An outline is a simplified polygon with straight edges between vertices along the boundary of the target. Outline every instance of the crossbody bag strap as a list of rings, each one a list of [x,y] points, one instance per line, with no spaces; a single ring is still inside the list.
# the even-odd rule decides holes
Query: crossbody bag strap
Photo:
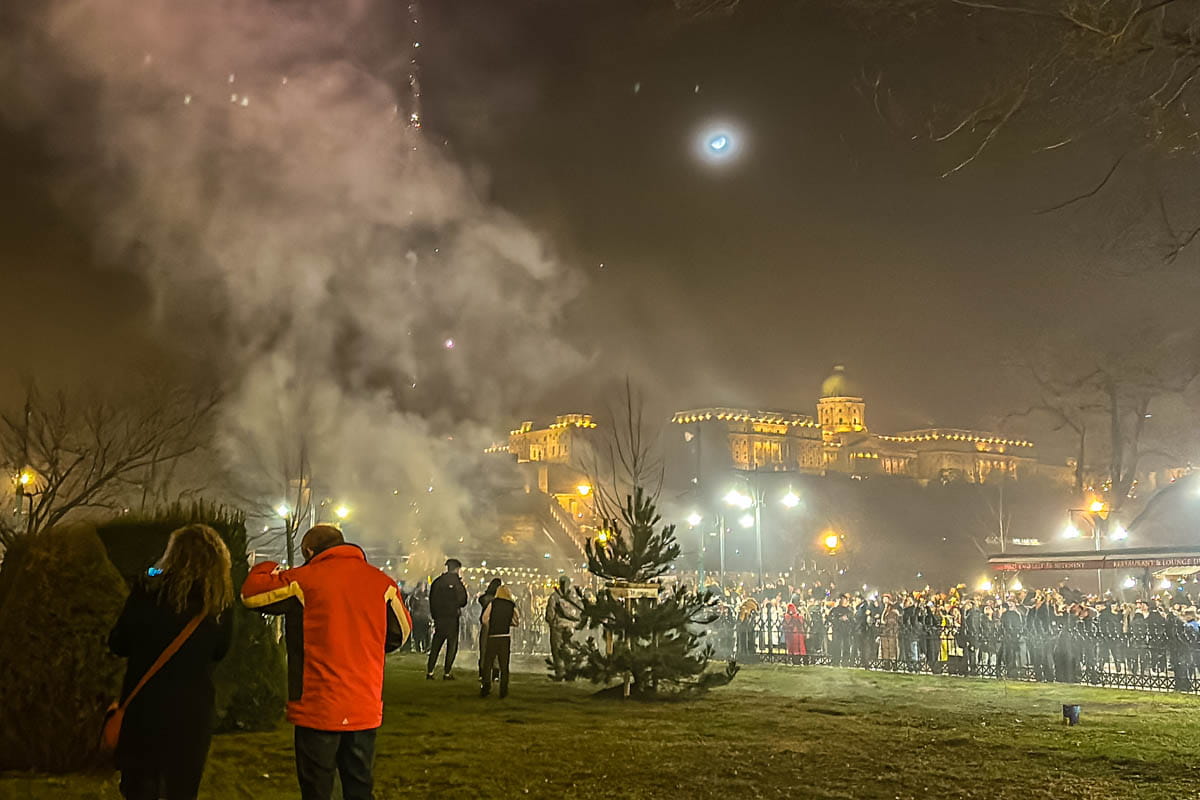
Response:
[[[120,707],[123,711],[144,686],[173,656],[198,627],[206,615],[202,613],[191,619],[174,639],[162,652],[134,687],[130,693],[121,704]]]

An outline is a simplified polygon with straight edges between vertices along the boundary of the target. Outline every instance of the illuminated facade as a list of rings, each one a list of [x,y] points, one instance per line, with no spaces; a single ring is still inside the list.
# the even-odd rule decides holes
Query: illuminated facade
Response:
[[[892,435],[877,434],[868,430],[865,399],[854,389],[840,364],[823,384],[816,417],[792,412],[768,412],[727,408],[702,408],[675,413],[673,423],[699,427],[717,426],[727,438],[733,468],[752,471],[796,471],[817,474],[832,472],[855,476],[892,475],[926,481],[962,480],[980,483],[994,477],[1027,478],[1037,473],[1058,478],[1064,469],[1038,463],[1032,441],[1008,438],[991,432],[952,428],[932,428],[907,431]]]

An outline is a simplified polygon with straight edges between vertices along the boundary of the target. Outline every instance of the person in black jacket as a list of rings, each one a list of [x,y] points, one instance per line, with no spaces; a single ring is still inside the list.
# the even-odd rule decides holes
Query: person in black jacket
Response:
[[[468,597],[466,589],[458,573],[461,568],[461,561],[451,558],[446,561],[446,571],[431,584],[429,595],[430,610],[434,623],[434,634],[427,663],[427,680],[433,680],[436,663],[443,644],[446,646],[443,680],[453,680],[452,670],[459,643],[460,610],[467,605]]]
[[[511,629],[519,625],[519,616],[509,588],[501,585],[496,591],[494,598],[484,609],[482,622],[486,637],[485,655],[481,672],[481,697],[487,697],[490,692],[494,669],[498,667],[500,687],[499,696],[504,699],[508,694],[509,680],[509,666],[511,651]]]
[[[122,701],[191,619],[202,616],[201,623],[158,673],[154,674],[127,707],[116,752],[116,764],[121,773],[120,791],[127,800],[190,800],[197,797],[215,719],[215,699],[212,675],[215,663],[225,656],[231,643],[233,595],[230,552],[215,531],[207,525],[193,524],[172,532],[165,553],[147,575],[133,585],[122,612],[108,638],[111,652],[128,659],[121,695]]]

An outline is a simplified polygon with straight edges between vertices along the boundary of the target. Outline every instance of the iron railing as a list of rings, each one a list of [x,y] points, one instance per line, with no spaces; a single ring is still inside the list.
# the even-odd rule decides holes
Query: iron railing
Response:
[[[1096,624],[1086,620],[1057,618],[1005,625],[988,620],[960,625],[943,622],[889,625],[852,619],[842,624],[775,617],[760,613],[741,621],[724,620],[711,632],[716,655],[743,661],[859,668],[898,672],[943,674],[1026,681],[1058,682],[1155,691],[1199,692],[1200,679],[1200,631],[1178,618],[1160,615],[1158,620],[1141,619],[1130,631],[1124,620]]]

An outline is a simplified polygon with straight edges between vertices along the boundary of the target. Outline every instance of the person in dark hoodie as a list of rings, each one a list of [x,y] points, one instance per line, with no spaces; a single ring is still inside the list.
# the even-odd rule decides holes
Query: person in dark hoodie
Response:
[[[519,616],[510,591],[507,586],[499,586],[496,591],[494,599],[484,609],[482,622],[486,635],[486,652],[481,673],[481,697],[487,697],[490,693],[493,676],[493,669],[498,668],[499,674],[499,697],[504,698],[508,695],[511,646],[511,629],[519,625]]]
[[[487,608],[495,597],[496,591],[500,588],[502,581],[498,577],[492,579],[485,590],[477,599],[480,606],[480,627],[478,641],[479,656],[478,663],[479,673],[482,680],[487,640],[487,626],[483,619]]]
[[[426,674],[427,680],[433,680],[438,657],[444,644],[446,648],[443,676],[443,680],[453,680],[452,670],[459,644],[460,610],[466,607],[468,600],[467,591],[459,574],[462,564],[457,558],[449,558],[446,562],[446,571],[431,584],[429,595],[430,609],[434,624],[434,635],[430,646]]]

